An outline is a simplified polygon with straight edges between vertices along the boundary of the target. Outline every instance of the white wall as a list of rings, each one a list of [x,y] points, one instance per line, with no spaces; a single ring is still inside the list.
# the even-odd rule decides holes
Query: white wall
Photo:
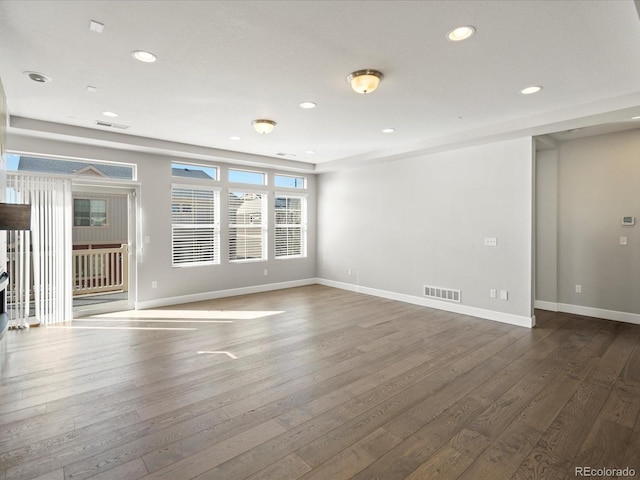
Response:
[[[630,227],[621,226],[621,216],[634,216],[640,221],[640,130],[623,132],[567,141],[560,144],[558,150],[558,300],[561,310],[640,323],[640,224]],[[620,246],[620,236],[627,236],[627,246]],[[576,293],[575,285],[582,285],[582,293]],[[623,312],[631,315],[617,315],[612,312]]]
[[[531,138],[524,138],[397,161],[318,175],[318,276],[330,284],[500,320],[530,326],[532,321],[532,238],[533,158]],[[425,284],[462,290],[462,305],[425,301],[422,292]],[[508,301],[490,298],[489,289],[508,290]],[[497,237],[498,247],[484,247],[484,237]]]
[[[316,275],[316,244],[315,201],[316,183],[314,175],[305,174],[308,180],[308,208],[309,212],[308,255],[303,259],[274,260],[271,250],[268,261],[242,264],[229,264],[223,254],[221,265],[198,267],[172,268],[171,263],[171,163],[194,163],[180,158],[119,150],[13,135],[9,139],[9,150],[39,155],[52,155],[74,158],[125,162],[137,165],[138,180],[141,184],[139,198],[140,216],[138,223],[140,227],[139,238],[149,237],[150,243],[141,245],[137,268],[137,294],[138,306],[145,307],[216,297],[235,289],[239,292],[251,291],[252,288],[265,289],[273,286],[312,282]],[[222,178],[226,178],[226,164],[222,162],[211,162],[221,168]],[[222,180],[218,186],[222,188],[222,197],[226,194],[227,182]],[[259,169],[271,175],[269,182],[272,186],[272,169]],[[151,288],[152,281],[157,282],[157,288]],[[271,201],[274,187],[269,187]],[[222,226],[226,217],[222,215]],[[179,179],[175,183],[185,183]],[[268,275],[263,275],[266,268]]]

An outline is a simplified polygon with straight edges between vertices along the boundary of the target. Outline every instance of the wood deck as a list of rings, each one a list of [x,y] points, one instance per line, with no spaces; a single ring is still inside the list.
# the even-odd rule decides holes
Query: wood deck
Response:
[[[594,468],[632,467],[640,473],[640,326],[539,311],[537,328],[532,330],[320,286],[306,287],[76,321],[64,327],[43,327],[8,333],[6,366],[0,384],[0,480],[122,479],[319,480],[359,479],[573,479],[576,465]]]

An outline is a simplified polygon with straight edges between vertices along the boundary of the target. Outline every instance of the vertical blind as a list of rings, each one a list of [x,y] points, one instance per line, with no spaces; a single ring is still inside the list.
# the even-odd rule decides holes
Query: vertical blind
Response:
[[[299,196],[277,195],[275,199],[275,257],[280,258],[306,256],[306,198]]]
[[[29,175],[9,174],[7,180],[7,199],[8,203],[31,204],[31,231],[9,231],[8,242],[9,270],[11,286],[8,290],[8,302],[11,307],[9,312],[12,323],[20,327],[31,323],[50,324],[72,320],[72,284],[73,280],[71,268],[72,240],[72,196],[70,180],[61,178],[51,178]],[[31,316],[35,316],[35,322],[29,320]],[[30,306],[33,299],[33,312]]]
[[[172,262],[174,266],[215,264],[219,263],[220,255],[219,201],[219,191],[211,188],[200,188],[172,186]]]
[[[266,259],[266,244],[267,224],[266,205],[267,193],[230,192],[229,197],[229,261],[262,260]]]

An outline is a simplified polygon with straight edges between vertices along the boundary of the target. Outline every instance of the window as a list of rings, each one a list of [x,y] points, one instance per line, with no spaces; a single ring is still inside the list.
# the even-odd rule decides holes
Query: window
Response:
[[[123,180],[131,180],[135,179],[135,166],[111,162],[87,162],[39,157],[34,157],[16,154],[7,154],[7,170],[11,171],[30,172],[35,172],[48,174],[97,177],[108,178]]]
[[[276,174],[274,178],[274,187],[283,187],[301,189],[306,189],[306,178],[304,177],[285,175],[280,175]]]
[[[266,174],[262,172],[250,171],[233,169],[229,169],[228,174],[228,178],[229,182],[250,184],[259,185],[266,185]]]
[[[229,261],[266,260],[266,240],[267,226],[266,203],[267,193],[252,193],[229,191]]]
[[[74,199],[74,227],[107,227],[107,207],[106,200],[102,199]]]
[[[306,219],[306,198],[300,196],[276,195],[275,200],[275,258],[281,258],[302,257],[306,256],[306,238],[307,234]]]
[[[184,186],[172,186],[172,266],[188,266],[214,264],[219,264],[220,239],[219,216],[219,191],[214,189],[196,188]]]
[[[195,165],[172,163],[171,167],[172,169],[172,176],[175,177],[208,180],[218,180],[218,167],[211,167]]]

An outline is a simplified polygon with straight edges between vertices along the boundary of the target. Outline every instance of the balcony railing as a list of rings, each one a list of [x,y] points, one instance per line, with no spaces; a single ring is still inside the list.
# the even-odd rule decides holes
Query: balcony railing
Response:
[[[124,244],[117,248],[99,248],[83,250],[73,250],[72,257],[72,269],[74,276],[73,295],[84,295],[119,291],[124,292],[128,290],[128,246]]]
[[[72,271],[74,272],[73,291],[74,296],[114,292],[128,292],[128,245],[124,244],[116,248],[96,248],[73,250],[72,255]],[[14,280],[25,274],[25,266],[16,262],[17,256],[16,252],[9,250],[8,255],[7,271]],[[15,296],[20,294],[15,291],[18,281],[10,282],[7,293],[9,303],[15,301]],[[30,283],[28,287],[29,296],[33,299],[33,282],[34,278],[32,260],[28,259],[28,263]],[[25,288],[23,283],[21,288]]]

